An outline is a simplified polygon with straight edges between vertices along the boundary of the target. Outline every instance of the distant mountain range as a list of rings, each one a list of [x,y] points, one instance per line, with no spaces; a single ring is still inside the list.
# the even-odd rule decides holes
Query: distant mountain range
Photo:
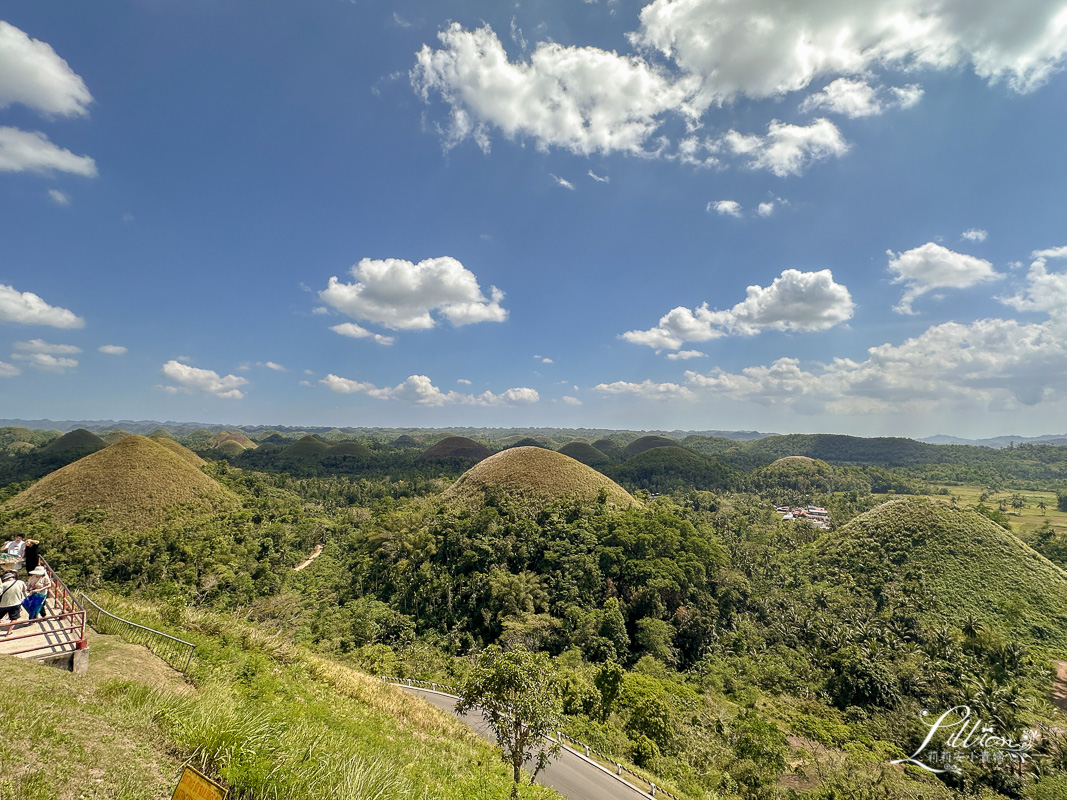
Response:
[[[448,430],[460,435],[476,434],[485,430],[472,427],[418,428],[309,426],[251,425],[145,420],[38,420],[0,419],[0,427],[20,427],[67,432],[82,428],[96,432],[120,429],[136,434],[148,434],[164,429],[175,435],[185,435],[198,430],[219,431],[240,431],[253,434],[265,431],[277,431],[283,433],[316,433],[323,434],[335,431],[348,434],[394,432],[398,434]],[[1010,435],[976,439],[969,439],[946,435],[936,435],[915,440],[924,443],[943,445],[972,445],[1001,449],[1025,443],[1032,443],[1067,446],[1067,433],[1042,435],[1034,437]],[[649,430],[641,433],[681,439],[691,435],[716,437],[745,441],[760,439],[780,434],[756,431],[689,430]],[[533,436],[561,432],[588,438],[595,438],[623,431],[619,429],[554,428],[529,428],[492,429],[494,436],[524,435]]]

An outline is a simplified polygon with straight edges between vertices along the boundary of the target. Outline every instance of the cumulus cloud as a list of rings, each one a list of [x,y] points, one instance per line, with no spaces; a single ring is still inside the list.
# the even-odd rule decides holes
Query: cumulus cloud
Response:
[[[1049,272],[1047,266],[1049,259],[1067,259],[1067,246],[1035,251],[1031,254],[1033,259],[1027,275],[1027,286],[1015,296],[998,298],[1003,303],[1019,311],[1037,311],[1060,317],[1067,317],[1067,273]]]
[[[754,335],[766,330],[809,332],[824,330],[846,321],[853,316],[854,303],[846,287],[835,282],[831,271],[803,272],[788,268],[767,287],[752,285],[747,288],[745,299],[729,310],[719,311],[710,310],[707,303],[693,310],[683,307],[676,307],[662,317],[656,327],[646,331],[634,330],[621,335],[625,340],[659,349],[679,350],[685,342],[700,342],[728,335]]]
[[[731,129],[721,140],[730,151],[747,159],[750,168],[767,170],[779,177],[800,175],[815,162],[847,153],[849,147],[834,124],[825,118],[818,118],[809,126],[792,125],[773,120],[769,123],[767,135],[743,134]]]
[[[21,374],[21,370],[15,365],[0,361],[0,378],[14,377]]]
[[[673,383],[657,383],[647,379],[640,383],[621,381],[593,386],[594,391],[609,395],[627,395],[658,400],[685,399],[693,397],[693,393],[689,388]]]
[[[14,343],[15,352],[11,354],[12,359],[23,362],[36,369],[55,372],[62,372],[77,367],[79,363],[77,359],[70,357],[80,353],[81,349],[73,345],[53,344],[40,339]]]
[[[1067,387],[1067,339],[1062,324],[1054,319],[1042,324],[1024,325],[1014,320],[986,319],[969,324],[947,323],[933,327],[900,345],[886,344],[869,348],[867,360],[838,359],[804,368],[797,358],[782,358],[766,366],[752,366],[733,374],[717,368],[706,374],[686,372],[687,382],[695,390],[740,401],[769,405],[783,405],[801,413],[856,413],[928,411],[938,408],[1000,409],[1027,406],[1062,397]]]
[[[336,393],[347,394],[363,394],[377,399],[398,401],[425,406],[463,405],[486,406],[507,406],[537,403],[540,397],[536,390],[526,387],[515,387],[498,394],[487,391],[478,395],[466,394],[454,391],[445,392],[435,386],[426,375],[412,375],[396,386],[380,388],[371,383],[346,379],[331,373],[319,382]]]
[[[66,309],[50,305],[33,292],[19,292],[13,286],[0,284],[0,322],[11,322],[40,325],[66,329],[82,328],[85,320]]]
[[[52,143],[44,133],[32,132],[6,126],[0,126],[0,171],[15,172],[29,171],[43,173],[57,171],[80,175],[87,177],[96,177],[97,171],[94,160],[87,156],[78,156]]]
[[[352,338],[370,338],[377,343],[386,346],[394,344],[395,337],[374,333],[354,323],[342,323],[329,328],[340,335]]]
[[[713,208],[720,216],[731,216],[737,218],[742,217],[742,207],[739,202],[732,200],[721,200],[717,201],[709,202],[706,210],[711,211]]]
[[[864,80],[855,80],[847,78],[839,78],[826,86],[822,91],[810,95],[800,104],[800,110],[805,113],[823,110],[853,118],[880,115],[891,109],[907,108],[916,105],[923,96],[923,88],[914,84],[903,87],[892,87],[888,89],[872,87]]]
[[[436,94],[450,107],[450,120],[443,131],[447,147],[470,137],[488,152],[490,128],[497,128],[509,139],[531,137],[539,148],[561,147],[579,154],[620,152],[641,153],[660,123],[661,116],[669,111],[695,116],[687,101],[693,82],[677,82],[637,56],[625,56],[592,47],[568,47],[546,41],[539,44],[526,62],[511,62],[495,32],[487,26],[468,32],[455,22],[438,34],[442,48],[435,50],[424,44],[411,75],[412,84],[425,100]]]
[[[223,399],[242,399],[246,394],[238,388],[249,384],[248,379],[230,374],[220,377],[215,371],[193,367],[176,360],[170,360],[163,365],[162,371],[167,377],[176,382],[178,386],[163,386],[164,390],[172,394],[201,392]]]
[[[286,371],[285,367],[282,365],[272,361],[268,361],[260,363],[260,365],[273,371],[284,372]]]
[[[70,203],[70,197],[61,191],[56,189],[52,189],[48,191],[48,195],[57,205],[64,206],[68,206]]]
[[[893,283],[903,283],[907,286],[901,300],[894,310],[902,314],[914,314],[912,307],[914,300],[931,290],[951,288],[959,289],[968,288],[977,284],[996,280],[1004,277],[994,271],[990,262],[968,255],[955,252],[932,242],[899,254],[887,250],[890,260],[887,268],[894,274]]]
[[[110,355],[122,355],[128,353],[128,348],[120,345],[103,345],[98,348],[99,352]]]
[[[668,353],[666,357],[671,360],[690,360],[690,359],[706,357],[706,354],[700,351],[694,350],[685,350],[677,352]]]
[[[490,290],[491,300],[484,296],[474,275],[457,260],[448,256],[423,260],[417,264],[399,259],[376,260],[365,258],[350,269],[355,283],[343,283],[335,276],[330,278],[326,289],[319,293],[320,300],[355,319],[381,324],[390,329],[413,330],[433,328],[438,322],[430,312],[437,311],[453,325],[458,326],[480,322],[504,322],[509,314],[500,304],[505,294],[494,286]],[[359,335],[354,327],[336,332],[351,336]]]
[[[15,104],[22,104],[46,115],[65,116],[82,116],[87,114],[92,98],[84,82],[54,50],[49,44],[32,38],[15,26],[0,20],[0,109]]]
[[[758,216],[767,217],[774,213],[775,203],[772,201],[760,202],[757,209]]]
[[[988,236],[988,232],[983,229],[970,229],[961,234],[961,238],[969,241],[984,242]]]
[[[573,396],[565,395],[560,398],[563,403],[570,406],[577,406],[582,405],[582,401],[578,398]]]
[[[769,98],[804,89],[821,76],[861,76],[873,70],[949,70],[969,64],[979,76],[991,82],[1005,81],[1015,91],[1028,92],[1042,85],[1061,66],[1067,47],[1067,9],[1062,0],[1037,0],[1015,7],[1007,18],[1002,4],[925,0],[872,0],[861,4],[827,0],[751,0],[728,2],[717,0],[654,0],[640,11],[640,29],[630,37],[637,45],[656,50],[701,81],[701,93],[704,103],[722,103],[743,95],[753,98]]]

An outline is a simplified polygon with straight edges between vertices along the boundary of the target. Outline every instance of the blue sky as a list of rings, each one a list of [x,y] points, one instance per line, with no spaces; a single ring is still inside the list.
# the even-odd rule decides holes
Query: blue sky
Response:
[[[695,0],[504,2],[343,2],[104,2],[0,4],[0,418],[195,420],[236,424],[432,426],[578,426],[644,429],[746,429],[913,436],[1063,433],[1067,387],[1067,147],[1067,0],[1035,0],[1010,5],[942,0]]]

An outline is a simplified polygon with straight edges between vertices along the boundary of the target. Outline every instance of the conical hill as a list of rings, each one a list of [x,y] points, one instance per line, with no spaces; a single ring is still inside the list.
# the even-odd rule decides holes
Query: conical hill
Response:
[[[195,453],[169,437],[163,436],[152,436],[151,440],[165,447],[172,452],[178,455],[188,463],[197,468],[206,464],[207,462]]]
[[[73,451],[78,451],[83,453],[94,452],[107,446],[102,438],[84,429],[76,429],[54,440],[42,448],[41,452],[50,454]]]
[[[444,500],[459,506],[471,507],[484,504],[487,494],[502,492],[509,499],[535,512],[556,501],[572,497],[585,501],[595,501],[603,490],[608,505],[623,508],[638,505],[638,501],[617,484],[597,471],[561,453],[538,447],[514,447],[489,457],[465,472],[444,494]]]
[[[180,505],[197,514],[230,507],[237,501],[230,492],[165,445],[140,435],[133,435],[49,474],[29,488],[7,501],[5,510],[32,509],[36,515],[49,516],[62,524],[70,524],[86,517],[88,512],[98,510],[104,513],[101,522],[109,527],[136,530],[148,528],[164,519],[171,508]]]
[[[445,458],[484,459],[493,455],[493,451],[481,444],[466,437],[452,436],[444,439],[430,447],[421,454],[421,458]]]
[[[915,599],[927,624],[948,623],[958,627],[969,617],[979,620],[987,630],[1025,642],[1067,648],[1067,574],[998,525],[973,510],[955,508],[943,502],[918,496],[889,501],[854,519],[796,556],[814,578],[874,601],[894,594]]]
[[[587,465],[604,464],[611,461],[610,457],[589,443],[582,441],[574,441],[566,444],[557,451]]]

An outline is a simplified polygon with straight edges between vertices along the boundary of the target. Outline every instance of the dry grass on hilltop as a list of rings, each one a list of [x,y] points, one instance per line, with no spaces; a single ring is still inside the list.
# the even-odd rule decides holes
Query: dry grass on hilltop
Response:
[[[135,435],[72,463],[46,476],[31,487],[7,501],[5,509],[33,509],[38,514],[51,517],[61,524],[71,524],[96,508],[106,515],[103,520],[109,527],[136,530],[148,528],[165,519],[169,508],[181,505],[194,512],[205,513],[234,505],[237,498],[168,446],[143,436]]]
[[[445,501],[461,506],[476,506],[484,503],[487,490],[502,490],[512,499],[535,510],[572,496],[587,502],[595,500],[602,489],[607,493],[607,505],[626,508],[640,503],[616,483],[595,470],[561,453],[536,447],[518,447],[506,450],[486,459],[463,474],[444,494]]]

